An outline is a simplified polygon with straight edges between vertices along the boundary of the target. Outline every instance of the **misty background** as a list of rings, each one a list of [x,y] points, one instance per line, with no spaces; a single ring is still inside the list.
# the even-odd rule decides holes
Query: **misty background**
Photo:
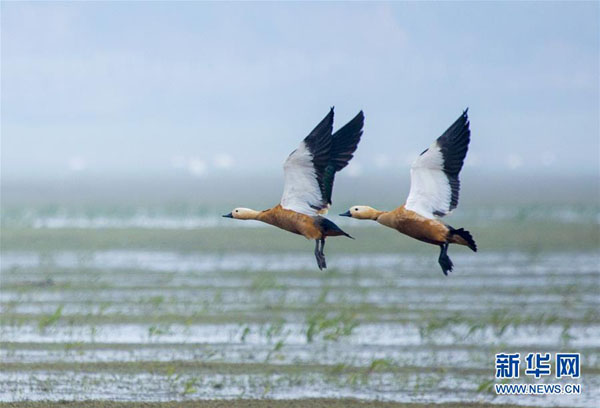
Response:
[[[337,203],[402,203],[408,193],[410,162],[469,107],[472,141],[463,172],[462,201],[529,200],[576,201],[597,200],[599,165],[599,6],[597,2],[291,3],[118,2],[67,3],[59,2],[33,3],[1,2],[2,199],[4,203],[46,201],[110,201],[116,197],[140,200],[216,200],[237,206],[276,204],[282,191],[282,162],[333,105],[337,129],[362,109],[366,114],[365,134],[353,161],[336,179]]]

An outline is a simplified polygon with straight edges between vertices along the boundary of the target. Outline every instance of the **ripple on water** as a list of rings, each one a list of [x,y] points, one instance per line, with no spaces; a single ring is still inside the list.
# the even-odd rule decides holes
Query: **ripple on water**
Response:
[[[0,267],[5,270],[17,267],[29,268],[47,265],[62,268],[135,269],[168,272],[204,272],[245,270],[252,271],[284,271],[307,270],[314,271],[314,258],[307,254],[239,254],[184,254],[173,252],[116,250],[112,251],[82,252],[65,251],[42,255],[34,252],[12,251],[3,252]],[[590,252],[582,253],[553,253],[537,258],[525,253],[493,253],[479,254],[475,257],[470,254],[453,254],[454,262],[463,264],[467,273],[504,275],[511,274],[523,275],[524,269],[531,274],[544,274],[551,270],[567,270],[571,273],[599,273],[600,254]],[[346,254],[341,256],[329,256],[338,270],[349,273],[359,268],[373,268],[386,270],[399,268],[409,273],[429,266],[431,262],[428,257],[408,254]]]
[[[129,324],[106,324],[91,326],[70,325],[66,326],[53,326],[42,330],[36,325],[0,326],[2,338],[12,342],[86,342],[115,343],[159,343],[163,344],[184,343],[203,343],[207,344],[240,343],[243,333],[248,330],[244,341],[249,344],[267,344],[281,340],[290,345],[307,344],[306,325],[301,323],[285,323],[271,336],[265,335],[265,326],[257,324],[219,324],[185,325],[175,324],[160,326],[164,329],[157,334],[148,329],[155,325]],[[423,337],[419,327],[412,323],[362,323],[342,340],[350,344],[380,346],[412,346],[426,344],[444,345],[455,344],[500,344],[517,347],[530,346],[552,346],[562,343],[565,329],[560,325],[549,325],[541,326],[525,325],[510,327],[500,333],[492,327],[484,327],[473,334],[469,326],[462,324],[449,326],[447,331],[437,332],[431,338]],[[600,325],[569,327],[570,347],[600,347]]]

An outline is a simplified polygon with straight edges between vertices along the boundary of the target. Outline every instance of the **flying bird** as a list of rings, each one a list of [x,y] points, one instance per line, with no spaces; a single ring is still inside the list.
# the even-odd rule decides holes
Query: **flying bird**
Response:
[[[456,229],[442,222],[440,218],[450,213],[458,204],[460,186],[459,175],[462,168],[470,140],[470,133],[467,109],[431,146],[423,151],[411,165],[411,184],[409,194],[405,204],[391,211],[380,211],[368,206],[353,206],[346,212],[339,215],[360,219],[374,220],[383,225],[389,227],[418,240],[440,246],[439,263],[445,276],[453,270],[453,264],[446,252],[450,243],[467,246],[476,253],[477,246],[469,231],[462,228]]]
[[[319,269],[327,268],[324,252],[325,238],[331,236],[344,236],[354,239],[327,218],[323,217],[327,212],[332,202],[332,192],[335,174],[347,166],[355,151],[361,138],[364,121],[364,116],[362,110],[347,124],[332,134],[334,114],[333,107],[325,117],[288,157],[284,164],[284,188],[280,204],[270,209],[259,211],[246,208],[236,208],[222,217],[246,220],[258,220],[315,241],[315,255]]]

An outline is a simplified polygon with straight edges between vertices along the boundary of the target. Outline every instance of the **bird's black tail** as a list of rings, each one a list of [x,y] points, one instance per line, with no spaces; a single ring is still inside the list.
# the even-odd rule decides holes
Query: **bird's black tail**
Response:
[[[334,223],[328,219],[320,216],[318,223],[323,236],[338,236],[342,235],[354,239],[354,238],[345,232],[339,227]]]
[[[450,242],[452,242],[468,246],[472,251],[477,252],[477,246],[470,232],[462,228],[456,229],[450,227]]]

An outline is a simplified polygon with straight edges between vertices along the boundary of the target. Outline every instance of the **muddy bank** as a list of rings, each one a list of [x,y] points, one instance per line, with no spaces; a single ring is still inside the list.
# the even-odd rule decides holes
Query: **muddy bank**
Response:
[[[334,408],[421,408],[429,407],[456,408],[528,408],[521,405],[502,405],[487,403],[454,403],[432,404],[365,401],[351,399],[304,399],[300,400],[210,400],[175,402],[121,402],[99,401],[71,402],[66,401],[52,402],[24,402],[0,403],[0,407],[13,408],[172,408],[280,408],[317,408],[321,407]]]

